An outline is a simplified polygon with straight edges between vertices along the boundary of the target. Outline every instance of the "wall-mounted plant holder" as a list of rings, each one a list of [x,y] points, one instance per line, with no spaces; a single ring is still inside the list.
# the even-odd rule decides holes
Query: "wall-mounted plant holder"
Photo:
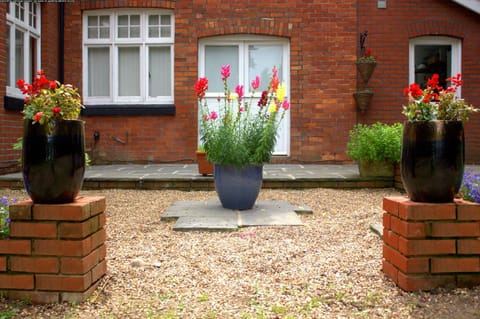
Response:
[[[356,102],[357,106],[360,110],[362,114],[365,113],[366,110],[370,104],[372,98],[374,94],[372,90],[368,88],[363,88],[365,89],[357,89],[357,90],[353,95]]]
[[[375,69],[377,64],[375,61],[357,61],[356,64],[358,72],[364,83],[365,84],[367,84]]]

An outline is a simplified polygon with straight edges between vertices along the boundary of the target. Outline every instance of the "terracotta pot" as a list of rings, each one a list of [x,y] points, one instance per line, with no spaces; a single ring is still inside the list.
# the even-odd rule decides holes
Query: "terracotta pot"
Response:
[[[206,152],[202,151],[196,151],[197,160],[198,166],[198,170],[199,174],[206,175],[212,175],[214,171],[214,167],[213,163],[209,162],[206,157]]]

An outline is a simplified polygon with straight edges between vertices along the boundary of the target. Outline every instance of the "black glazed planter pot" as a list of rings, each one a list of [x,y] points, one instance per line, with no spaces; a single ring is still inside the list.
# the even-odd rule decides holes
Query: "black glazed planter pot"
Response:
[[[34,203],[51,204],[56,204],[73,202],[78,194],[83,184],[85,168],[84,122],[79,120],[65,120],[56,122],[52,133],[48,134],[46,125],[41,125],[25,119],[24,123],[22,161],[24,186],[27,192]]]
[[[463,121],[408,121],[404,123],[401,160],[401,176],[407,194],[413,202],[432,202],[437,203],[452,202],[461,185],[464,169],[465,147]]]

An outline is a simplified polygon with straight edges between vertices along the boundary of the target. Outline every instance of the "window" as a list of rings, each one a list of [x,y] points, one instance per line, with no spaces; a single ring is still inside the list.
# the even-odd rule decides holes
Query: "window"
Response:
[[[174,24],[172,12],[161,10],[116,10],[88,11],[84,16],[84,33],[83,37],[84,45],[84,103],[90,105],[120,104],[133,105],[158,104],[173,104],[173,60]]]
[[[461,41],[455,38],[431,36],[432,37],[419,37],[411,40],[410,45],[410,83],[416,82],[424,89],[427,81],[434,73],[439,74],[440,86],[447,87],[446,79],[461,72]]]
[[[280,79],[289,87],[289,43],[287,39],[275,37],[259,36],[239,36],[214,37],[200,41],[199,52],[199,77],[208,77],[209,83],[209,87],[206,97],[208,100],[208,105],[213,108],[218,104],[217,98],[223,91],[223,85],[220,74],[221,65],[231,65],[231,75],[229,79],[229,83],[230,87],[234,87],[238,84],[244,85],[244,91],[246,96],[250,95],[249,91],[251,81],[258,75],[261,80],[261,87],[257,91],[255,97],[259,99],[261,95],[261,91],[267,88],[269,79],[274,66],[279,70],[278,74]],[[274,152],[275,155],[288,155],[289,151],[289,140],[290,136],[289,125],[289,112],[280,125],[278,137]]]
[[[18,79],[24,79],[31,82],[40,66],[40,4],[31,2],[9,2],[7,8],[7,32],[6,36],[7,46],[6,69],[7,91],[7,95],[23,99],[23,95],[20,90],[16,88],[16,83]]]

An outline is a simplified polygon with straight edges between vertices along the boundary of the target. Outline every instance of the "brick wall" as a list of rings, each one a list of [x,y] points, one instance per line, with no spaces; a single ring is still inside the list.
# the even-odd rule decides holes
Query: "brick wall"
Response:
[[[81,86],[81,22],[82,10],[128,6],[170,8],[174,10],[176,23],[175,50],[175,116],[142,116],[124,117],[92,116],[86,117],[86,136],[87,148],[94,150],[95,159],[115,162],[122,161],[150,161],[157,162],[180,161],[194,161],[197,139],[197,112],[196,101],[192,87],[198,76],[198,38],[241,33],[278,36],[290,38],[291,90],[291,157],[287,160],[294,161],[330,162],[347,160],[344,150],[348,137],[348,129],[354,125],[356,113],[352,97],[355,84],[354,71],[356,31],[355,26],[355,0],[342,1],[324,1],[320,3],[279,1],[251,3],[240,2],[200,1],[189,2],[181,1],[81,1],[66,4],[67,34],[71,34],[65,42],[66,52],[70,52],[65,67],[66,79]],[[93,131],[100,131],[101,137],[97,144],[93,140]],[[129,142],[120,143],[118,139]]]
[[[106,248],[105,244],[106,236],[105,228],[106,220],[105,208],[106,204],[104,197],[79,197],[74,203],[55,205],[33,205],[30,200],[14,204],[9,207],[11,220],[10,229],[10,240],[0,240],[0,291],[12,299],[30,300],[34,302],[45,303],[83,301],[95,290],[99,283],[99,279],[106,273]]]
[[[192,88],[198,76],[198,40],[204,37],[233,34],[252,34],[284,37],[290,39],[291,107],[291,157],[277,158],[273,162],[342,163],[350,161],[345,152],[349,131],[356,122],[371,123],[378,121],[391,123],[405,120],[400,108],[405,101],[402,93],[408,82],[408,42],[410,38],[422,35],[447,35],[461,38],[463,42],[462,53],[462,71],[465,81],[462,93],[469,103],[480,105],[480,91],[476,89],[480,80],[480,68],[477,55],[480,50],[480,22],[478,15],[452,2],[433,0],[420,2],[411,0],[387,1],[388,9],[377,9],[376,0],[354,0],[310,2],[305,1],[235,2],[208,1],[128,0],[115,1],[81,0],[65,3],[65,32],[64,81],[82,88],[82,15],[84,11],[104,8],[145,7],[172,9],[175,15],[175,96],[176,116],[86,116],[86,145],[98,162],[194,162],[197,141],[197,107]],[[375,93],[370,107],[364,115],[357,111],[352,95],[357,84],[355,64],[358,48],[358,33],[366,28],[369,32],[367,44],[378,57],[378,65],[369,84]],[[58,47],[57,43],[58,3],[42,3],[42,66],[50,77],[58,75]],[[21,116],[16,112],[5,112],[0,101],[0,167],[16,167],[20,152],[11,151],[11,145],[21,133]],[[476,115],[465,125],[467,146],[466,157],[468,163],[480,163],[480,115]],[[0,3],[0,34],[5,34],[5,3]],[[0,41],[0,66],[5,64],[6,41]],[[5,74],[0,73],[0,93],[4,92]],[[102,134],[97,143],[92,135],[96,130]]]
[[[401,288],[407,291],[430,290],[443,286],[471,287],[480,284],[480,204],[457,200],[453,203],[437,204],[412,202],[406,197],[386,197],[383,201],[384,214],[383,219],[383,238],[384,242],[383,251],[383,272]]]
[[[480,107],[480,92],[478,88],[480,81],[480,65],[478,61],[478,52],[480,52],[480,22],[479,15],[451,1],[440,1],[436,0],[424,1],[405,0],[387,1],[387,9],[378,9],[376,0],[358,0],[358,12],[359,32],[368,30],[367,46],[372,48],[373,54],[378,56],[378,65],[368,85],[374,89],[374,94],[370,107],[365,114],[359,114],[359,122],[368,123],[379,121],[390,123],[404,121],[405,117],[401,114],[402,108],[406,101],[402,90],[409,85],[408,59],[410,39],[418,36],[437,35],[454,37],[462,39],[462,76],[465,81],[462,90],[462,97],[470,103]],[[475,114],[465,126],[466,144],[466,162],[471,163],[480,163],[480,114]]]

